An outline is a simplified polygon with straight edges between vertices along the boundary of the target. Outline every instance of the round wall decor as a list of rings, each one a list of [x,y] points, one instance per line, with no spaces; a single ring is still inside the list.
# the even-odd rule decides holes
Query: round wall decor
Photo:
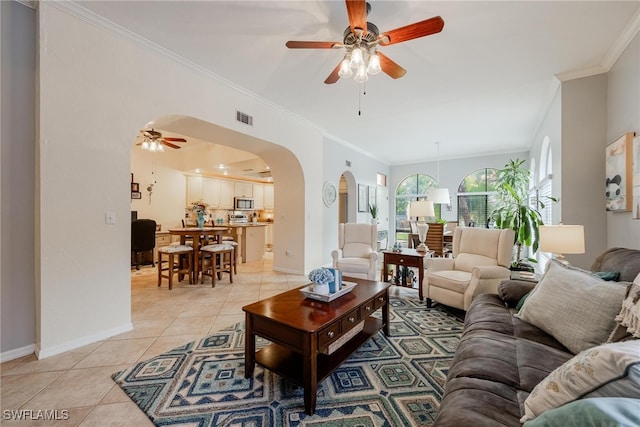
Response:
[[[331,207],[335,202],[337,198],[337,190],[335,186],[332,182],[328,181],[324,183],[322,195],[324,204],[328,207]]]

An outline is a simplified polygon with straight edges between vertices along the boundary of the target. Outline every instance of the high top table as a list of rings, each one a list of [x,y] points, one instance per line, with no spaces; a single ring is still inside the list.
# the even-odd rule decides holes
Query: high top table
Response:
[[[246,314],[245,351],[245,378],[251,377],[256,363],[301,385],[304,389],[304,402],[306,414],[312,415],[315,410],[318,383],[327,377],[364,343],[381,328],[389,335],[389,284],[362,279],[346,278],[345,281],[358,283],[351,291],[330,302],[323,302],[307,298],[300,292],[299,288],[244,306],[243,310]],[[270,344],[256,352],[255,336],[260,336],[270,341]],[[370,315],[378,309],[382,309],[382,320]]]
[[[205,239],[211,236],[215,236],[217,241],[220,242],[222,234],[227,233],[230,229],[227,227],[205,227],[201,228],[195,227],[183,227],[168,230],[171,235],[180,235],[180,244],[183,245],[186,243],[186,237],[189,236],[193,238],[193,262],[194,282],[196,282],[199,275],[199,270],[200,266],[199,259],[199,254],[201,243],[201,239]]]

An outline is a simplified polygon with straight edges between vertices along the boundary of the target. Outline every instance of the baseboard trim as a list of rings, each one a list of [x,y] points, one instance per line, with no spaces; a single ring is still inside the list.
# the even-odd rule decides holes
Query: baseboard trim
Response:
[[[133,330],[133,323],[129,323],[118,327],[114,328],[98,333],[57,345],[45,348],[42,348],[36,344],[35,352],[37,359],[42,359],[66,352],[72,350],[79,348],[83,346],[107,339],[113,336]]]
[[[4,352],[0,353],[0,363],[2,363],[20,358],[34,353],[36,345],[32,344],[20,348],[14,349]]]

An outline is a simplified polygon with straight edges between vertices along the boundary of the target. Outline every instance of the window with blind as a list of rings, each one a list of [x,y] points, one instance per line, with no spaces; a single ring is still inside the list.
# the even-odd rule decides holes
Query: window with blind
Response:
[[[396,241],[408,241],[408,237],[410,233],[410,219],[407,212],[411,201],[420,200],[426,200],[428,191],[433,188],[437,188],[437,184],[434,178],[428,175],[422,174],[416,174],[408,177],[401,181],[396,190],[395,208],[396,218]],[[436,217],[440,218],[441,208],[441,204],[435,204],[434,207]]]
[[[495,183],[498,170],[491,168],[485,168],[474,172],[464,177],[459,186],[457,194],[458,206],[458,225],[488,228],[492,226],[491,214],[496,207],[497,195]]]
[[[529,199],[533,204],[532,206],[537,207],[542,219],[543,223],[548,225],[552,223],[552,209],[553,203],[551,199],[552,195],[552,152],[549,138],[545,137],[541,148],[539,180],[533,191],[533,200]],[[539,272],[544,272],[547,264],[553,254],[538,250],[534,257],[538,262],[538,266]]]

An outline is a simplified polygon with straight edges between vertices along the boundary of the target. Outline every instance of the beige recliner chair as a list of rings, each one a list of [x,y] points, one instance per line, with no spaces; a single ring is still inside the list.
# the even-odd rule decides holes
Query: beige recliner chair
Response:
[[[341,271],[345,277],[346,276],[375,280],[376,274],[376,265],[378,256],[376,251],[377,247],[377,225],[353,223],[341,223],[339,226],[339,249],[332,251],[331,255],[333,259],[333,267]]]
[[[509,267],[511,262],[515,234],[513,230],[507,229],[492,229],[461,227],[457,227],[454,232],[453,239],[453,258],[432,258],[426,260],[426,272],[423,287],[424,294],[427,298],[427,307],[430,307],[433,300],[448,306],[467,310],[474,296],[481,293],[497,293],[497,287],[501,281],[509,279],[510,275]]]

